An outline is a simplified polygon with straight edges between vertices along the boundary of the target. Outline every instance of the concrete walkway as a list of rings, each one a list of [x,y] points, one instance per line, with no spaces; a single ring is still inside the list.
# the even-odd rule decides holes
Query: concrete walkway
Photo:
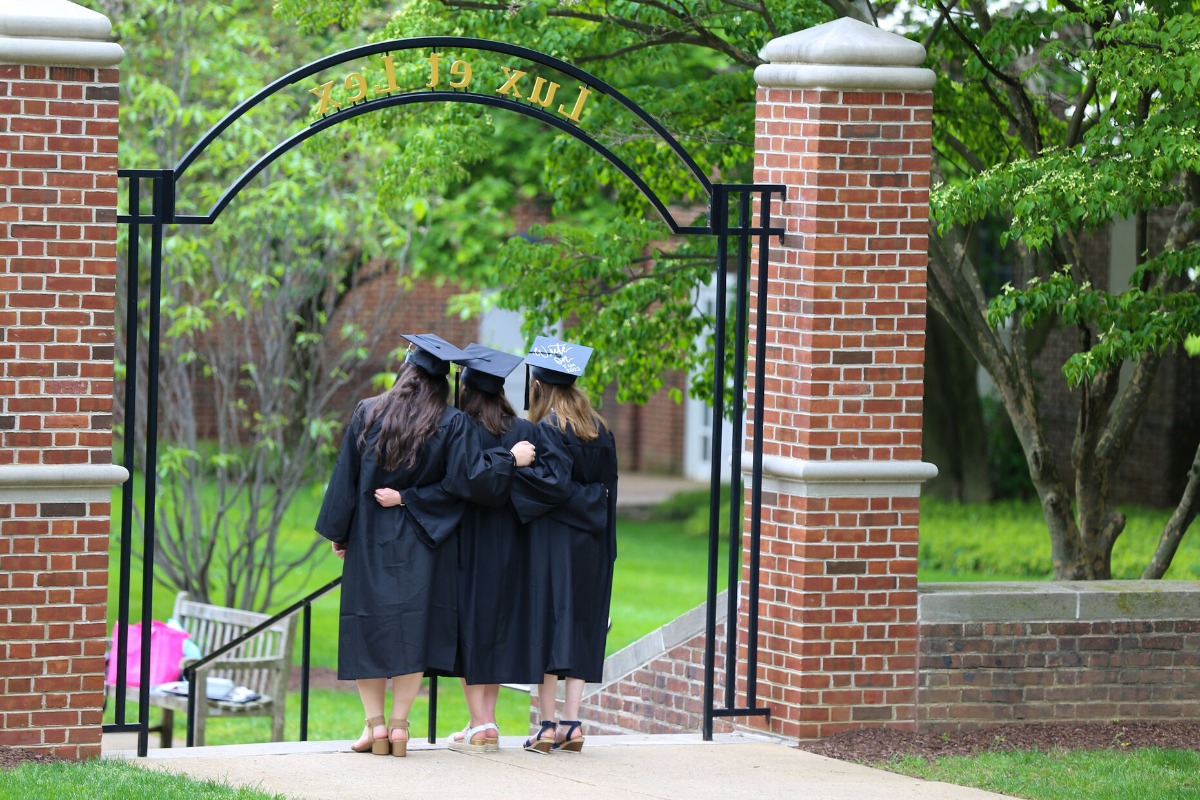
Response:
[[[144,767],[181,773],[194,778],[250,787],[300,800],[391,800],[395,798],[485,798],[493,800],[797,800],[988,800],[1004,796],[938,782],[925,781],[815,755],[774,740],[723,734],[706,743],[697,735],[650,735],[588,736],[582,754],[535,755],[521,750],[522,737],[502,737],[499,753],[474,755],[460,754],[422,740],[412,742],[406,759],[350,753],[348,741],[241,745],[151,750],[146,759],[136,759],[136,750],[105,750],[105,758],[129,758]]]
[[[708,482],[700,482],[677,476],[669,476],[646,473],[620,473],[618,481],[617,508],[650,508],[678,493],[689,491],[707,491],[709,486]]]

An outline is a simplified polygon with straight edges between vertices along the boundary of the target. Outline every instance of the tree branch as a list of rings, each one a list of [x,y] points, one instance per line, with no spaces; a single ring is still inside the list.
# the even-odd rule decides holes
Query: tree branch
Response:
[[[1086,114],[1087,105],[1095,95],[1097,86],[1095,76],[1091,75],[1084,90],[1076,102],[1076,107],[1069,124],[1064,143],[1065,147],[1072,148],[1077,144],[1084,129],[1083,124]]]
[[[1181,498],[1164,528],[1154,554],[1141,575],[1141,579],[1159,579],[1164,576],[1171,563],[1181,541],[1200,509],[1200,447],[1199,445],[1188,473],[1188,478]]]

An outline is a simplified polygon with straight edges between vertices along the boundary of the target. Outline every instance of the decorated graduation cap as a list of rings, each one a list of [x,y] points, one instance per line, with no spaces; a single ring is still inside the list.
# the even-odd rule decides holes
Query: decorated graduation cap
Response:
[[[504,387],[505,379],[522,361],[521,357],[480,345],[472,342],[464,351],[464,358],[454,360],[465,368],[461,379],[473,389],[490,394],[500,394]]]
[[[578,376],[582,375],[593,352],[592,348],[577,344],[567,343],[547,337],[537,337],[534,342],[525,360],[534,378],[546,384],[568,385],[573,384]]]
[[[436,377],[446,376],[449,372],[449,362],[462,360],[465,356],[464,351],[433,334],[406,334],[401,336],[415,346],[410,348],[405,360],[420,368],[427,373]]]

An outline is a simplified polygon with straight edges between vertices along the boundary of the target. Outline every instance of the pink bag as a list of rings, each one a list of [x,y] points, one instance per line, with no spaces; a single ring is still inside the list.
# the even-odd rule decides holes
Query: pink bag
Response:
[[[183,643],[191,634],[158,621],[153,621],[151,631],[150,685],[154,686],[179,680],[181,673],[180,665],[183,655]],[[126,682],[128,686],[140,686],[141,668],[141,623],[128,624]],[[107,670],[106,683],[115,686],[117,678],[117,627],[114,626]]]

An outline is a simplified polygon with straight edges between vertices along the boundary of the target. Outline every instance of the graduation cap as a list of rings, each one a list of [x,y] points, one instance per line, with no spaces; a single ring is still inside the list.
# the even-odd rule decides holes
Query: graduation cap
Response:
[[[568,385],[573,384],[576,378],[583,373],[594,349],[582,345],[567,343],[550,338],[538,336],[535,340],[525,360],[535,379],[548,384]]]
[[[522,361],[521,357],[480,345],[472,342],[464,351],[465,357],[454,361],[464,367],[462,379],[469,386],[476,390],[490,394],[500,394],[504,387],[505,379]]]
[[[410,348],[405,360],[412,363],[430,375],[437,377],[446,376],[449,372],[449,362],[461,360],[465,355],[464,351],[447,342],[434,334],[405,334],[401,336],[415,346]]]

